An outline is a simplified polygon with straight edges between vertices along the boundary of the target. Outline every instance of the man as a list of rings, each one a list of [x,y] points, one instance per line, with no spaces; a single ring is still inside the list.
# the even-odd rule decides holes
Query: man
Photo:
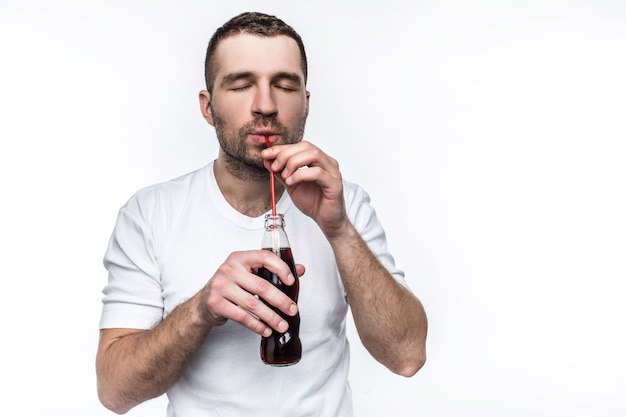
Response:
[[[206,68],[207,90],[199,93],[201,110],[208,123],[215,127],[220,146],[218,158],[205,167],[177,179],[141,190],[121,209],[105,258],[110,282],[106,285],[97,360],[98,392],[103,405],[120,414],[145,400],[168,393],[168,416],[351,416],[352,406],[348,382],[349,349],[344,323],[349,305],[362,341],[371,354],[392,371],[408,377],[416,373],[425,361],[426,317],[420,302],[405,286],[403,275],[387,251],[384,232],[371,208],[368,195],[359,187],[343,180],[336,161],[302,138],[309,107],[306,54],[300,37],[293,29],[275,17],[257,13],[245,13],[230,20],[214,34],[207,49]],[[303,274],[298,305],[275,287],[254,274],[263,266],[289,285],[295,280],[286,264],[271,252],[260,249],[265,214],[270,210],[269,171],[277,177],[277,211],[284,214],[299,276]],[[290,367],[268,367],[259,358],[260,337],[287,330],[284,319],[258,299],[262,299],[289,315],[301,313],[302,361]],[[264,146],[267,135],[273,146]]]

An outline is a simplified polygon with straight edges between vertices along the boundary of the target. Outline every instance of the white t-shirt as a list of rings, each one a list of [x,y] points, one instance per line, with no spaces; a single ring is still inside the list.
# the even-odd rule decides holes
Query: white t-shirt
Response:
[[[194,356],[182,377],[168,392],[168,417],[315,416],[352,416],[351,394],[348,381],[349,351],[345,324],[348,304],[330,245],[315,222],[300,212],[285,192],[277,204],[277,212],[285,214],[285,227],[296,263],[304,264],[307,273],[301,278],[298,303],[301,319],[300,334],[303,350],[301,361],[296,365],[285,367],[271,367],[262,363],[259,352],[260,336],[233,321],[212,329],[198,353]],[[121,208],[104,260],[110,278],[105,288],[100,328],[125,328],[148,329],[157,324],[177,306],[199,291],[232,252],[260,248],[264,227],[264,216],[252,218],[241,214],[228,204],[219,190],[211,164],[174,180],[140,190]],[[351,221],[383,264],[401,284],[405,285],[403,272],[396,268],[392,257],[387,251],[385,234],[377,219],[366,192],[356,185],[344,182],[345,203]]]

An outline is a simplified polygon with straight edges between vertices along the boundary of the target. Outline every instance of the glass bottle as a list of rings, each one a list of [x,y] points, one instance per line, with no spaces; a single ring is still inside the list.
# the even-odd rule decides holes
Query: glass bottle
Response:
[[[269,214],[265,216],[265,230],[262,241],[262,249],[271,251],[281,258],[289,267],[295,279],[295,283],[289,286],[283,283],[277,275],[262,267],[257,271],[257,275],[269,281],[297,303],[299,288],[299,282],[291,249],[285,230],[284,215],[279,213],[275,215]],[[299,337],[300,317],[299,312],[294,316],[288,316],[276,308],[266,303],[271,308],[287,322],[290,328],[283,334],[273,330],[269,337],[262,337],[260,349],[261,359],[265,364],[273,366],[283,366],[292,365],[300,361],[302,351],[301,342]]]

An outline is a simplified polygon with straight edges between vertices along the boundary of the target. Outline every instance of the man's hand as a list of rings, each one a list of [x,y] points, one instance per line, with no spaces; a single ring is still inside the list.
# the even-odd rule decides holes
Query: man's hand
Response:
[[[287,264],[269,250],[252,250],[232,253],[218,269],[214,275],[200,292],[198,298],[200,315],[209,325],[216,326],[223,324],[229,319],[237,322],[263,336],[269,336],[273,329],[282,333],[288,329],[288,323],[263,302],[261,298],[284,313],[291,316],[295,315],[297,311],[297,304],[286,295],[269,282],[254,273],[263,266],[277,275],[285,284],[292,285],[295,281]],[[296,264],[296,269],[299,276],[304,275],[304,267]]]
[[[309,142],[303,141],[296,144],[282,145],[276,145],[263,150],[261,154],[265,161],[265,166],[272,172],[277,174],[277,178],[282,182],[295,205],[304,213],[316,221],[322,230],[329,238],[341,232],[349,222],[346,215],[343,194],[343,187],[342,178],[337,161]]]

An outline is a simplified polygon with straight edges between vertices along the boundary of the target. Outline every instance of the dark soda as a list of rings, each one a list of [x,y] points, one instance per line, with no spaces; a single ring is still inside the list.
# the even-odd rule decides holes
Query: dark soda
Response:
[[[284,319],[288,323],[289,327],[285,333],[280,333],[274,330],[269,337],[262,337],[261,344],[261,355],[262,361],[266,364],[274,366],[285,366],[294,364],[300,361],[302,353],[302,348],[299,336],[300,318],[299,312],[294,316],[287,315],[264,301],[267,305]],[[259,268],[257,275],[269,281],[284,293],[297,303],[299,288],[299,284],[292,253],[291,248],[281,248],[279,252],[280,257],[289,267],[295,279],[295,283],[289,286],[283,283],[277,275],[264,268]]]

